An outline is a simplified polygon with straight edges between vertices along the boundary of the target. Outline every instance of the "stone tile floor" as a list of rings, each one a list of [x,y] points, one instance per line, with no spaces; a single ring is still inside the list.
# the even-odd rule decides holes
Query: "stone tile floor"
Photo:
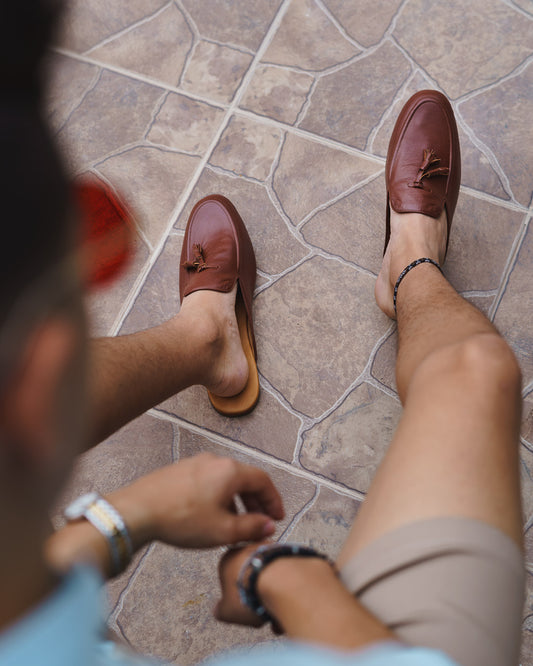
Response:
[[[336,555],[401,414],[394,381],[395,326],[374,305],[373,287],[383,249],[384,159],[391,128],[404,101],[419,88],[437,88],[449,95],[457,116],[463,151],[462,189],[445,271],[454,286],[492,319],[515,349],[523,369],[525,406],[521,447],[528,569],[531,575],[523,629],[523,664],[533,664],[533,292],[532,156],[533,78],[533,3],[529,0],[449,0],[113,0],[71,0],[63,31],[53,55],[54,78],[49,97],[49,117],[73,175],[90,173],[120,191],[136,212],[137,255],[132,269],[110,291],[98,293],[88,304],[95,334],[116,335],[159,323],[178,310],[178,258],[187,216],[195,200],[218,191],[232,199],[247,223],[259,261],[255,308],[262,390],[261,402],[251,415],[231,421],[211,410],[204,390],[195,387],[163,403],[83,457],[63,501],[92,486],[105,492],[163,464],[206,449],[245,460],[269,470],[284,495],[288,514],[277,535],[314,544]],[[268,633],[217,625],[209,614],[217,595],[215,568],[218,552],[179,552],[155,543],[138,556],[126,573],[109,585],[111,630],[137,650],[188,665],[218,649],[269,639]]]

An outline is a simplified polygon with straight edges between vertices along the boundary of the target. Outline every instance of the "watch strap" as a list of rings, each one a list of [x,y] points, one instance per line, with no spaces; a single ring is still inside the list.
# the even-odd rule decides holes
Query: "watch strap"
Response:
[[[87,519],[106,539],[110,552],[113,576],[123,571],[129,563],[133,554],[133,548],[130,536],[124,520],[119,512],[108,502],[96,493],[91,493],[86,496],[80,498],[67,508],[65,514],[68,520],[72,520],[83,517]]]

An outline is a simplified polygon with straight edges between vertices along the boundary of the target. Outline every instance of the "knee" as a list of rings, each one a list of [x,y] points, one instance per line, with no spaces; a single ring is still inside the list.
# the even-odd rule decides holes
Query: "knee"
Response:
[[[468,376],[478,377],[480,382],[491,385],[502,390],[516,392],[521,390],[521,370],[515,355],[504,339],[495,333],[484,333],[473,336],[460,345],[459,354],[459,360]]]
[[[465,340],[445,348],[429,356],[423,363],[425,372],[440,373],[443,378],[447,376],[452,378],[457,385],[470,390],[479,390],[488,396],[492,393],[496,396],[516,397],[520,395],[521,387],[521,369],[514,354],[504,339],[495,333],[479,333],[471,336]]]

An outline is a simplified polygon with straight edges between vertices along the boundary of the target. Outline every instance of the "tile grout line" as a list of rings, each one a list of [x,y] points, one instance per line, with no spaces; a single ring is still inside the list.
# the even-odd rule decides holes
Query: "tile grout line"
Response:
[[[532,19],[533,21],[533,15],[529,13],[514,2],[512,1],[507,0],[503,0],[501,1],[511,9],[515,11],[531,21]]]
[[[533,217],[533,212],[529,211],[525,216],[520,228],[515,237],[504,268],[498,290],[493,302],[489,310],[488,317],[491,322],[494,322],[497,312],[505,294],[510,278],[525,238],[528,232],[531,220]]]
[[[513,69],[499,78],[485,85],[470,91],[459,97],[454,100],[454,103],[458,106],[478,96],[486,93],[519,76],[530,66],[533,61],[533,55],[529,54],[522,62],[517,64]]]
[[[134,570],[128,580],[127,584],[121,592],[117,601],[107,620],[110,627],[122,633],[121,629],[117,621],[120,614],[123,608],[125,598],[127,595],[131,587],[140,573],[144,566],[145,560],[153,550],[155,546],[155,542],[152,542],[141,557]]]
[[[320,494],[320,487],[317,483],[315,486],[315,491],[312,498],[298,511],[294,515],[287,525],[278,539],[278,542],[282,543],[286,543],[291,534],[292,533],[302,517],[306,515],[309,510],[316,504]]]
[[[147,23],[148,23],[161,14],[174,4],[171,0],[169,0],[166,5],[164,5],[148,16],[145,16],[115,33],[105,38],[85,51],[81,54],[89,56],[92,52],[99,49],[120,38],[139,27]]]
[[[319,143],[335,150],[340,150],[348,154],[356,156],[378,164],[382,167],[385,162],[384,158],[377,156],[371,155],[359,149],[339,141],[333,140],[293,125],[288,124],[278,120],[257,114],[247,109],[239,108],[236,111],[236,115],[248,117],[249,119],[269,125],[303,138]]]
[[[340,35],[353,46],[363,53],[371,47],[366,47],[359,43],[355,38],[351,37],[346,29],[342,24],[330,10],[329,8],[325,6],[322,0],[314,0],[317,6],[328,19],[332,25],[336,28]]]
[[[140,223],[138,222],[136,212],[129,209],[127,209],[132,219],[135,231],[147,247],[151,253],[153,251],[153,247]],[[117,199],[120,200],[120,195],[115,186],[105,175],[98,170],[96,166],[92,166],[86,171],[94,175],[94,177],[104,182],[107,186],[114,194]]]
[[[338,493],[359,501],[364,500],[364,494],[359,491],[350,488],[326,478],[308,471],[302,468],[294,467],[291,463],[231,439],[214,431],[205,429],[182,418],[159,409],[153,408],[146,413],[161,420],[168,421],[193,433],[201,436],[222,446],[246,455],[258,461],[265,463],[296,476],[306,479],[314,483],[325,486]]]
[[[246,89],[254,74],[256,69],[279,27],[290,4],[291,0],[283,0],[263,40],[256,53],[235,94],[229,110],[232,111],[237,108]]]
[[[91,57],[60,47],[53,47],[52,52],[95,66],[140,82],[190,98],[196,101],[202,102],[219,108],[224,110],[228,109],[229,104],[213,100],[183,89],[177,87],[165,82],[120,66],[107,63]]]
[[[349,197],[359,190],[364,188],[383,174],[384,171],[381,167],[379,170],[363,179],[330,199],[318,205],[306,214],[295,226],[298,231],[299,231],[317,214],[326,210],[337,203]]]
[[[199,180],[204,169],[208,162],[231,118],[254,72],[255,67],[261,58],[278,28],[291,0],[284,0],[271,24],[263,41],[250,65],[249,69],[243,78],[233,99],[226,111],[225,116],[207,149],[200,161],[192,177],[179,198],[177,204],[171,214],[165,231],[155,249],[141,270],[133,286],[123,304],[110,330],[110,335],[116,335],[122,326],[140,292],[147,277],[160,255],[165,245],[176,220],[182,211]]]
[[[55,139],[61,132],[68,123],[71,117],[74,113],[83,103],[88,94],[90,94],[98,84],[102,75],[102,68],[97,68],[95,73],[91,80],[76,99],[71,104],[69,109],[60,125],[57,127],[51,128]]]

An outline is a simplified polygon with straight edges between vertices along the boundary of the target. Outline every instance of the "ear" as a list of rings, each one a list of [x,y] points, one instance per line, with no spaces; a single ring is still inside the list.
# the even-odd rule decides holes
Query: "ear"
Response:
[[[4,441],[13,443],[18,449],[12,453],[32,467],[45,465],[54,456],[59,442],[61,389],[79,345],[79,335],[76,324],[65,316],[52,317],[33,331],[25,345],[18,364],[8,381],[1,399],[0,411],[1,427],[5,434]]]

